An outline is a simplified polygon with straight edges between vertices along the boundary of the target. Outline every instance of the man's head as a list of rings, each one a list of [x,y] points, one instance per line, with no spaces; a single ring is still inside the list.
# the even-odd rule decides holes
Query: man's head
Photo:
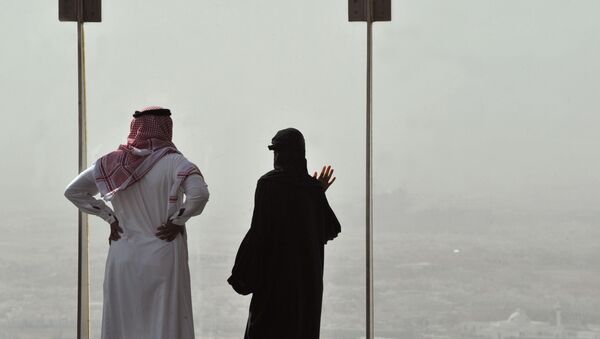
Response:
[[[137,147],[143,145],[145,145],[147,140],[156,139],[169,142],[172,142],[172,133],[173,123],[170,117],[171,113],[169,109],[156,106],[150,106],[138,111],[133,114],[133,119],[130,125],[130,133],[128,137],[128,144]]]
[[[133,114],[133,118],[138,118],[144,116],[152,115],[153,116],[167,116],[167,117],[171,116],[171,113],[169,109],[158,106],[149,106],[137,111]]]

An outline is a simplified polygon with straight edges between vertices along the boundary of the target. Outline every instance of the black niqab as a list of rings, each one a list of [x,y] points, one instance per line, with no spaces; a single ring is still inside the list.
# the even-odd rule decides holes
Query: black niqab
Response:
[[[272,144],[268,148],[274,151],[274,166],[275,170],[283,171],[292,176],[301,176],[308,174],[305,156],[305,144],[304,137],[299,130],[292,128],[289,128],[278,131],[272,140]]]

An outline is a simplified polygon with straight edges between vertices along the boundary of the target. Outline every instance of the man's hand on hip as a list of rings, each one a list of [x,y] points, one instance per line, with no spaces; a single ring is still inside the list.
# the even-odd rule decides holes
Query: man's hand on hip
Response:
[[[119,233],[123,233],[122,229],[119,225],[119,221],[118,221],[115,216],[115,221],[112,223],[110,225],[109,246],[110,245],[112,241],[116,241],[120,239],[121,237]]]
[[[158,232],[155,234],[158,238],[165,241],[170,242],[176,238],[179,233],[183,234],[184,230],[184,225],[178,225],[173,223],[171,219],[165,224],[163,224],[157,228]]]

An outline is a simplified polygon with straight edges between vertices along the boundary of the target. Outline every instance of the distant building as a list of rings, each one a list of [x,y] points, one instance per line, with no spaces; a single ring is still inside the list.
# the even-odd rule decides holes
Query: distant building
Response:
[[[489,322],[465,322],[460,324],[458,330],[462,333],[471,337],[486,339],[590,339],[600,339],[600,326],[589,325],[587,326],[574,327],[564,326],[562,319],[562,311],[559,304],[555,308],[556,320],[554,324],[531,320],[523,310],[519,309],[510,315],[508,319],[503,321]]]

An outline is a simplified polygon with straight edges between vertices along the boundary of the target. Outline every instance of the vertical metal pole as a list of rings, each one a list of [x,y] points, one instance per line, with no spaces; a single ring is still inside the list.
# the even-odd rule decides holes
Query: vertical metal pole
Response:
[[[372,143],[373,139],[372,116],[372,28],[373,18],[372,11],[373,5],[372,0],[367,0],[367,78],[366,85],[367,89],[366,108],[366,339],[374,339],[374,322],[373,277],[373,207],[372,195],[373,191],[372,161],[373,157],[372,153],[373,149]]]
[[[88,216],[79,210],[78,221],[78,284],[77,339],[89,339],[89,287],[88,254]],[[78,21],[77,24],[78,46],[78,136],[78,167],[80,173],[87,168],[87,142],[86,119],[86,98],[84,32],[83,9],[83,0],[79,0],[77,6]]]

